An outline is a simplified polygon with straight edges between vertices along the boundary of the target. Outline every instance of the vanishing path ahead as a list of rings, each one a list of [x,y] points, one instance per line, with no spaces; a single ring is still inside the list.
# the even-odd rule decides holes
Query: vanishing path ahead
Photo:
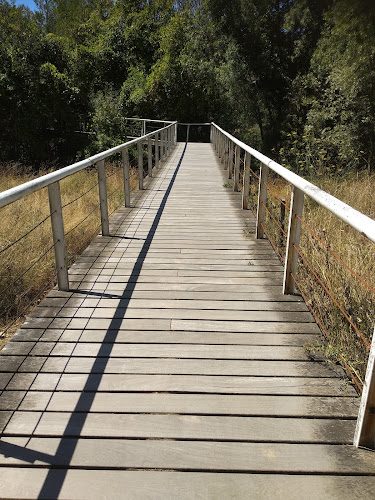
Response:
[[[110,237],[97,237],[70,270],[71,292],[51,291],[1,353],[0,440],[0,497],[33,498],[219,499],[272,498],[373,498],[375,483],[375,454],[351,446],[359,402],[352,387],[335,371],[309,358],[304,347],[320,333],[304,303],[298,297],[282,296],[282,267],[266,240],[255,240],[253,215],[240,209],[239,195],[222,186],[225,181],[210,144],[178,144],[166,163],[158,170],[142,195],[133,197],[134,209],[122,208],[112,220]]]

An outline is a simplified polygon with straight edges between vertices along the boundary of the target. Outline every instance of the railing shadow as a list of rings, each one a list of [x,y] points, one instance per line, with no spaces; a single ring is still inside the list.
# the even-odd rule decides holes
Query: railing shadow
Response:
[[[74,454],[89,412],[92,406],[107,365],[120,328],[121,322],[128,306],[157,228],[186,151],[187,146],[186,142],[175,171],[166,190],[159,208],[142,246],[127,283],[121,295],[117,294],[86,292],[80,290],[76,292],[105,297],[117,296],[120,300],[88,376],[83,390],[66,426],[62,437],[54,455],[36,451],[4,441],[0,441],[0,453],[6,457],[11,456],[31,464],[40,461],[55,467],[59,467],[58,471],[52,467],[49,471],[37,498],[58,498],[65,480],[68,468]]]

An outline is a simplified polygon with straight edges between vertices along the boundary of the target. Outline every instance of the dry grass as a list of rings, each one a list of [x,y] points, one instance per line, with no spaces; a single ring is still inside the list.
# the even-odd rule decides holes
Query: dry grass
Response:
[[[49,214],[48,192],[45,188],[2,209],[0,225],[0,248],[4,250],[28,231],[32,231],[17,243],[0,254],[1,267],[0,274],[0,337],[7,338],[13,333],[29,311],[55,283],[54,256]],[[96,168],[82,170],[60,182],[63,210],[69,266],[100,230],[100,210],[98,206],[98,193]],[[123,175],[120,163],[106,164],[108,199],[109,214],[123,203]],[[32,176],[16,165],[0,166],[2,173],[0,180],[0,192],[30,180]],[[131,190],[135,191],[137,184],[137,173],[131,169]],[[34,231],[32,229],[45,219]],[[48,172],[39,172],[38,176]]]
[[[319,351],[335,361],[344,361],[362,386],[367,363],[368,349],[361,337],[362,336],[370,343],[375,322],[375,293],[366,286],[332,255],[331,250],[375,290],[374,267],[375,263],[374,244],[314,202],[306,199],[303,218],[321,242],[303,225],[300,249],[323,284],[323,286],[304,262],[300,258],[297,278],[308,304],[318,316],[322,328],[329,337],[329,343],[320,343],[309,348],[312,355]],[[375,217],[375,204],[373,195],[375,188],[375,175],[363,174],[349,175],[343,179],[321,179],[318,184],[321,188],[374,219]],[[283,257],[285,256],[285,241],[275,223],[268,217],[266,229]],[[271,188],[279,198],[285,198],[290,204],[290,187],[280,179],[273,179],[269,182]],[[280,202],[271,193],[268,200],[268,206],[276,219],[280,220]],[[345,318],[340,308],[344,310],[353,325]],[[287,209],[285,223],[287,227],[288,213]],[[335,297],[337,304],[332,300],[331,295]]]

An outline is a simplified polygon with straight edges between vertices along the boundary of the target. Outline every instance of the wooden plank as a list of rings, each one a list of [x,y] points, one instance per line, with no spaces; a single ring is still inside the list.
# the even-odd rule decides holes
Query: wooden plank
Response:
[[[60,436],[69,437],[80,436],[85,438],[98,436],[110,438],[154,438],[200,440],[268,442],[312,443],[351,444],[355,424],[353,420],[287,418],[203,416],[177,415],[123,414],[103,414],[93,413],[87,414],[27,412],[18,410],[12,417],[4,431],[4,435],[30,435],[42,437],[53,437]]]
[[[355,390],[343,381],[330,378],[272,377],[258,377],[195,375],[194,377],[183,375],[158,375],[106,374],[101,375],[89,374],[64,374],[60,376],[56,374],[37,374],[31,388],[33,390],[50,390],[54,388],[65,391],[77,391],[120,392],[124,391],[137,392],[169,392],[192,393],[239,394],[263,394],[276,395],[280,394],[295,395],[335,396],[356,395]]]
[[[30,358],[31,362],[21,366],[20,371],[28,373],[115,373],[156,374],[240,375],[263,376],[318,377],[333,377],[342,376],[342,370],[334,370],[328,366],[310,361],[293,361],[245,360],[186,359],[170,358],[127,358],[105,357],[98,358],[61,356],[62,357],[36,357]],[[8,409],[6,391],[0,397],[0,410]]]
[[[275,345],[296,346],[303,347],[308,343],[317,340],[316,335],[310,334],[281,334],[277,333],[269,334],[264,333],[260,334],[253,333],[233,332],[201,332],[143,331],[111,330],[107,331],[103,330],[66,330],[64,333],[56,334],[55,341],[59,343],[80,342],[95,343],[102,342],[109,343],[116,342],[117,344],[124,343],[192,344],[245,345]],[[26,330],[21,330],[21,334],[17,336],[17,342],[25,342],[33,340],[34,330]],[[50,342],[53,338],[53,333],[56,331],[51,329],[44,332],[40,337],[39,342]],[[14,371],[18,368],[13,369],[9,364],[10,368],[1,368],[0,371]],[[20,369],[23,369],[25,362]]]
[[[330,418],[356,418],[358,411],[358,402],[357,397],[289,396],[249,395],[195,394],[149,393],[112,393],[98,392],[93,400],[91,393],[58,392],[52,393],[47,391],[30,393],[30,397],[25,397],[20,409],[43,411],[48,406],[48,411],[75,411],[79,400],[79,411],[118,413],[176,413],[181,414],[262,416],[289,417]]]
[[[279,498],[303,498],[307,500],[324,499],[353,500],[353,491],[363,500],[372,500],[375,483],[375,477],[368,477],[348,475],[332,476],[272,474],[252,474],[189,472],[107,470],[63,469],[55,469],[53,473],[53,481],[48,482],[48,488],[40,498],[56,498],[56,485],[62,484],[60,497],[88,499],[97,498],[123,498],[127,500],[138,498],[158,498],[167,500],[201,498],[205,500],[215,500],[219,498],[243,499],[248,497],[249,491],[254,498],[275,498],[276,491]],[[47,476],[47,470],[27,467],[21,470],[17,467],[3,467],[1,471],[3,479],[0,483],[0,496],[5,497],[32,499],[37,498]]]
[[[80,467],[151,469],[195,470],[259,472],[296,473],[316,473],[373,474],[375,463],[375,456],[370,452],[347,446],[314,444],[203,442],[156,440],[81,439],[77,441],[72,438],[64,438],[59,454],[55,454],[60,442],[59,438],[32,438],[4,437],[0,443],[0,449],[4,455],[0,453],[0,464],[4,466],[17,465],[29,465],[31,458],[36,466],[44,465]],[[74,450],[71,459],[68,450]]]
[[[109,354],[114,357],[153,357],[172,358],[219,359],[251,359],[287,360],[306,361],[309,359],[303,347],[287,346],[272,346],[216,345],[156,344],[113,344],[81,343],[77,344],[72,352],[74,345],[67,343],[66,345],[71,351],[65,355],[80,356],[108,356]],[[54,355],[53,349],[50,355]]]

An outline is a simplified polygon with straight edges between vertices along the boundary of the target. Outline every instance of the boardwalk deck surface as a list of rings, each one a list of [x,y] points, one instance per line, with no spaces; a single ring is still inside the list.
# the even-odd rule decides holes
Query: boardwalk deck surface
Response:
[[[298,297],[282,296],[282,268],[268,242],[253,239],[254,220],[240,209],[240,195],[223,187],[224,178],[209,144],[178,144],[166,164],[159,169],[143,194],[133,197],[134,208],[120,210],[111,221],[111,237],[97,237],[70,270],[71,292],[51,291],[1,353],[0,395],[0,498],[111,498],[142,499],[311,498],[374,498],[375,454],[351,447],[359,401],[353,388],[344,380],[340,371],[311,360],[304,346],[320,333],[304,303]]]

